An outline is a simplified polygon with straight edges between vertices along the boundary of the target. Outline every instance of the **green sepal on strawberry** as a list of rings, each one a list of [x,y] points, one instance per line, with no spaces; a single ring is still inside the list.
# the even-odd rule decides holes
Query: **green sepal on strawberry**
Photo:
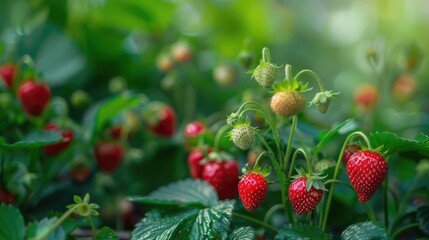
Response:
[[[306,174],[301,168],[298,175],[292,176],[294,179],[290,185],[288,191],[290,201],[293,208],[298,215],[302,215],[306,214],[314,209],[321,200],[323,196],[323,191],[327,191],[322,180],[325,177],[321,177],[319,173]]]
[[[253,169],[249,169],[246,163],[245,174],[241,178],[239,182],[238,187],[239,196],[244,206],[248,211],[252,211],[259,207],[265,199],[268,191],[268,182],[266,178],[270,173],[270,167],[259,168],[256,164]]]
[[[255,138],[255,131],[257,131],[258,130],[250,125],[250,120],[246,120],[246,121],[239,120],[236,124],[234,124],[233,128],[229,133],[230,138],[237,147],[243,150],[247,150],[251,148],[254,142]]]
[[[347,162],[347,173],[351,183],[357,194],[360,202],[363,203],[369,200],[374,194],[380,186],[384,180],[387,174],[388,168],[387,162],[382,155],[380,151],[383,146],[373,150],[368,149],[364,149],[355,153],[351,155]]]
[[[287,117],[293,116],[297,114],[304,108],[306,103],[304,98],[303,92],[310,90],[307,84],[304,84],[295,79],[285,80],[281,82],[274,85],[274,94],[271,99],[271,103],[270,104],[272,111],[279,115]]]
[[[258,66],[253,70],[252,70],[248,72],[252,74],[250,79],[254,78],[258,83],[260,85],[265,88],[271,88],[273,85],[276,79],[279,75],[280,74],[278,69],[282,66],[273,65],[270,61],[269,51],[266,47],[262,51],[262,56],[263,56]]]

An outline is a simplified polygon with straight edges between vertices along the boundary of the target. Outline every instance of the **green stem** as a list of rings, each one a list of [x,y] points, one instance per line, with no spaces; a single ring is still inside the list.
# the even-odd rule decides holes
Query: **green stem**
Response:
[[[94,223],[91,215],[89,216],[89,220],[91,227],[94,240],[96,237],[96,231]]]
[[[405,194],[405,196],[401,199],[401,203],[399,205],[397,216],[393,222],[389,229],[392,230],[392,228],[396,226],[399,222],[405,209],[406,204],[411,195],[415,188],[417,183],[419,182],[420,176],[418,173],[414,178],[413,181]]]
[[[283,208],[285,207],[281,204],[277,204],[273,206],[266,212],[266,213],[264,217],[264,222],[267,223],[268,223],[268,222],[272,215],[274,213],[278,210]]]
[[[303,69],[305,70],[301,70],[296,76],[295,74],[295,79],[297,79],[298,81],[299,76],[305,73],[307,73],[311,75],[317,82],[319,86],[321,92],[324,92],[325,91],[323,86],[322,82],[317,74],[313,71],[308,69]]]
[[[288,165],[291,152],[292,148],[292,142],[297,122],[297,115],[295,115],[294,117],[293,115],[292,125],[291,123],[291,128],[287,145],[287,147],[284,159],[283,161],[285,163],[280,165],[282,166],[283,165],[284,170],[286,173]],[[287,179],[289,179],[289,176],[287,176]]]
[[[228,125],[223,125],[218,131],[216,134],[214,144],[214,148],[215,150],[219,150],[218,147],[220,140],[223,134],[230,126]]]
[[[376,221],[376,219],[374,211],[370,201],[366,201],[368,202],[363,203],[363,207],[364,207],[369,219],[371,220],[369,221]]]
[[[262,50],[262,60],[267,63],[270,63],[271,59],[270,57],[270,53],[268,48],[264,47]]]
[[[371,148],[369,140],[365,134],[359,131],[358,132],[354,132],[347,137],[343,145],[337,161],[336,167],[334,173],[333,180],[336,180],[337,176],[338,176],[339,170],[342,160],[345,148],[346,148],[349,142],[353,137],[358,135],[359,136],[363,138],[366,143],[368,148]],[[324,231],[325,230],[329,214],[330,206],[332,199],[335,183],[336,182],[332,182],[331,186],[330,186],[328,198],[326,206],[324,213],[324,217],[322,225],[322,231]]]
[[[289,171],[288,176],[291,176],[293,171],[293,166],[294,168],[295,161],[299,153],[303,153],[302,154],[305,158],[307,162],[307,164],[309,163],[307,159],[307,156],[305,152],[302,148],[297,148],[299,149],[296,149],[292,157],[292,160]]]
[[[259,161],[261,158],[266,152],[265,151],[261,153],[260,153],[256,160],[255,165],[254,164],[253,169],[257,169]]]
[[[387,171],[386,176],[384,182],[383,196],[384,204],[384,212],[385,228],[388,229],[389,229],[389,219],[388,202],[388,173]]]
[[[414,228],[418,228],[419,226],[419,224],[417,223],[413,223],[402,227],[395,232],[392,236],[392,239],[394,239],[402,233],[410,229]]]
[[[42,240],[49,236],[54,230],[58,228],[65,219],[70,216],[77,207],[79,205],[75,205],[74,207],[70,209],[61,216],[48,230],[44,232],[40,235],[32,239],[34,240]]]
[[[352,190],[354,191],[354,189],[352,185],[346,182],[339,180],[330,179],[330,180],[325,181],[324,184],[326,185],[332,183],[338,183],[344,185],[348,187]]]
[[[287,64],[285,66],[285,76],[286,80],[290,81],[292,76],[292,69],[291,65]]]
[[[277,230],[271,225],[259,220],[253,218],[239,213],[233,212],[233,216],[241,218],[248,221],[259,225],[262,226],[276,234],[277,234]]]

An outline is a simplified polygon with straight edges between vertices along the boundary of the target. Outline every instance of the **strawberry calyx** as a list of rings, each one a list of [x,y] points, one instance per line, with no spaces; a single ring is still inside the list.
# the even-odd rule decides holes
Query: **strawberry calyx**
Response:
[[[358,144],[361,148],[360,152],[361,151],[366,151],[375,152],[383,156],[387,154],[388,151],[387,150],[385,151],[381,151],[383,150],[385,146],[383,145],[378,146],[378,147],[373,149],[373,148],[366,146],[359,142],[359,144]],[[357,152],[359,152],[358,150]]]
[[[309,190],[313,187],[318,190],[328,191],[325,186],[322,180],[327,177],[325,176],[321,176],[322,173],[321,172],[317,173],[306,173],[304,169],[300,168],[302,169],[297,169],[295,170],[299,173],[297,175],[291,176],[292,179],[296,179],[304,177],[306,180],[306,191],[311,191]]]
[[[214,161],[219,163],[225,161],[232,161],[234,158],[229,154],[223,151],[212,151],[212,152],[204,154],[204,151],[203,154],[206,157],[200,161],[200,164],[203,165],[207,164],[208,162],[212,162]]]
[[[252,168],[247,162],[246,164],[242,171],[244,174],[238,178],[241,178],[248,174],[255,174],[263,176],[266,179],[269,175],[271,172],[271,167],[269,166],[265,166],[262,168],[256,165],[255,164]]]
[[[274,84],[274,93],[287,91],[288,92],[304,92],[312,90],[310,89],[312,88],[308,88],[308,83],[304,84],[296,79],[291,79],[289,80],[285,80]]]
[[[152,102],[143,110],[142,115],[142,116],[146,121],[149,125],[155,125],[162,119],[163,115],[164,114],[162,110],[167,106],[166,104],[159,102]]]

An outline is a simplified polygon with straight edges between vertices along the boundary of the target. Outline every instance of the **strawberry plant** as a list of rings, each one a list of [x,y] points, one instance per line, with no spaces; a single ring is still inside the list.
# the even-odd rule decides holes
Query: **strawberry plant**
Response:
[[[341,239],[388,239],[397,237],[409,229],[419,228],[425,233],[427,221],[415,216],[424,216],[424,207],[405,210],[404,207],[414,189],[414,185],[406,191],[405,198],[400,199],[392,188],[394,183],[389,182],[389,171],[396,167],[393,158],[405,151],[416,151],[425,156],[429,153],[429,137],[423,134],[414,139],[405,139],[389,132],[374,132],[366,135],[354,120],[350,119],[340,123],[310,142],[303,141],[303,134],[298,117],[308,106],[306,100],[311,90],[303,79],[306,74],[319,85],[319,92],[314,95],[310,105],[314,104],[320,113],[329,114],[329,106],[338,93],[325,89],[319,77],[313,70],[304,69],[293,76],[292,67],[286,63],[284,80],[278,81],[275,65],[271,63],[269,51],[264,47],[262,63],[251,73],[262,87],[274,90],[265,92],[262,96],[271,97],[271,101],[246,101],[227,117],[225,126],[219,127],[214,139],[201,137],[188,159],[191,176],[202,180],[183,180],[160,188],[147,196],[132,196],[130,200],[153,209],[136,226],[132,233],[132,239],[156,239],[161,237],[168,239],[254,239],[259,232],[267,239],[337,239],[341,234]],[[332,204],[340,204],[345,193],[354,202],[368,215],[361,216],[361,220],[344,222],[343,227],[329,226],[334,220]],[[231,147],[223,149],[219,146],[220,140],[228,136],[238,150],[259,149],[259,156],[244,167],[240,179],[237,162],[230,156]],[[359,95],[357,103],[368,111],[376,102],[373,96]],[[336,160],[329,160],[322,156],[327,153],[326,148],[336,143],[336,139],[342,139],[336,151]],[[419,179],[428,172],[426,161],[420,161],[416,178]],[[256,113],[263,117],[263,124],[256,124]],[[275,213],[281,219],[280,223],[273,220]],[[396,206],[394,214],[390,215],[392,206]],[[374,211],[374,206],[380,206],[380,199],[382,207]],[[206,147],[201,148],[201,144],[209,145],[210,150]],[[246,235],[240,236],[244,230]]]

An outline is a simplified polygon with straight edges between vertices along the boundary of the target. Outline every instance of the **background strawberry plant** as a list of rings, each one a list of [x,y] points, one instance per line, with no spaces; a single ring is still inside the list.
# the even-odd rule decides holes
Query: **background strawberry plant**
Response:
[[[153,239],[160,237],[167,239],[282,239],[308,238],[313,239],[414,239],[428,237],[428,167],[429,147],[427,59],[429,34],[428,3],[422,0],[364,1],[341,2],[263,1],[178,0],[174,1],[44,0],[5,0],[0,3],[0,239],[79,239],[94,235],[95,239]],[[350,151],[341,153],[347,137],[356,131],[366,135],[372,151],[376,149],[389,163],[386,178],[367,203],[361,204],[349,178],[346,162],[356,151],[370,146],[359,136],[349,139]],[[327,190],[317,206],[306,215],[298,216],[291,207],[286,187],[292,184],[295,167],[305,169],[305,174],[322,173]],[[239,177],[246,173],[265,177],[248,177],[263,187],[257,189],[247,184],[248,190],[238,190]],[[263,201],[245,201],[242,196],[257,194]],[[300,73],[304,68],[313,71]]]

